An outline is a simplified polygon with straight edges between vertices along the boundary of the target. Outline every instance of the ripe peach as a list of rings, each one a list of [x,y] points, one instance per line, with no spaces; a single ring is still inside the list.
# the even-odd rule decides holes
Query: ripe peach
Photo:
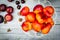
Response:
[[[32,23],[32,27],[34,31],[39,32],[41,31],[42,25],[43,24],[40,24],[36,21]]]
[[[39,4],[37,5],[33,8],[33,10],[35,14],[40,13],[44,12],[43,11],[43,6]]]
[[[33,22],[35,21],[35,14],[33,12],[29,12],[29,14],[25,17],[26,21]]]
[[[30,22],[26,21],[24,23],[23,21],[22,28],[25,32],[26,32],[32,29],[32,26]]]
[[[54,12],[54,8],[51,6],[46,6],[45,8],[49,13],[53,14]]]
[[[43,23],[44,22],[42,18],[42,16],[39,12],[37,15],[36,13],[36,19],[39,23]]]
[[[46,24],[47,23],[51,23],[49,24],[54,25],[54,22],[52,18],[48,18],[44,20]]]
[[[51,17],[54,13],[54,8],[51,6],[46,6],[43,10],[44,14],[49,17]]]
[[[29,13],[30,9],[26,6],[25,7],[24,6],[20,12],[20,15],[25,16]]]
[[[43,27],[41,31],[43,34],[48,34],[50,30],[52,27],[50,23],[46,23],[48,24],[43,24]]]

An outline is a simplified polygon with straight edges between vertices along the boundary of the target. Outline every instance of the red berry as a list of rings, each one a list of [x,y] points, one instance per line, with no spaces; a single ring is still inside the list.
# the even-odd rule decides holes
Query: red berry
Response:
[[[16,5],[20,4],[20,2],[18,1],[16,1]]]

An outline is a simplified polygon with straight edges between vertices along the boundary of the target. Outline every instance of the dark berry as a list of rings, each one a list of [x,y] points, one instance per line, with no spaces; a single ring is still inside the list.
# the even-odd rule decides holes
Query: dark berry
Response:
[[[17,5],[17,9],[20,9],[21,7],[21,5]]]
[[[4,11],[2,12],[6,11],[6,5],[5,4],[1,4],[0,7],[0,11]]]
[[[15,1],[13,0],[7,0],[10,2]]]
[[[20,2],[18,1],[16,1],[16,5],[20,4]]]
[[[0,23],[3,23],[4,19],[2,15],[0,15]]]
[[[25,3],[25,0],[21,0],[21,3]]]
[[[6,11],[8,11],[6,12],[10,14],[13,13],[14,9],[14,8],[10,6],[8,7],[7,7]]]

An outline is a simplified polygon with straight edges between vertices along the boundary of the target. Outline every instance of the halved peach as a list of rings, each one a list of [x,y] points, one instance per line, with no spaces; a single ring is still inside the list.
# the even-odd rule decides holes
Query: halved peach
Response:
[[[30,22],[26,21],[24,23],[23,21],[22,28],[25,32],[26,32],[32,29],[32,26]]]
[[[33,22],[35,21],[35,14],[33,12],[29,12],[29,14],[25,17],[26,21]]]
[[[35,14],[40,13],[44,12],[43,11],[43,6],[39,4],[37,5],[33,8],[33,10]]]
[[[42,25],[43,24],[40,24],[36,21],[32,23],[32,27],[34,31],[39,32],[41,31]]]

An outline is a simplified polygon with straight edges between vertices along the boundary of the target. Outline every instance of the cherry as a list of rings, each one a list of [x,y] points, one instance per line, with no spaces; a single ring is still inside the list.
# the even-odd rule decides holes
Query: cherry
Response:
[[[21,7],[21,5],[17,5],[17,9],[20,9]]]
[[[15,1],[13,0],[7,0],[10,2]]]
[[[25,3],[25,0],[21,0],[21,3]]]
[[[18,1],[16,1],[16,5],[20,4],[20,2]]]

